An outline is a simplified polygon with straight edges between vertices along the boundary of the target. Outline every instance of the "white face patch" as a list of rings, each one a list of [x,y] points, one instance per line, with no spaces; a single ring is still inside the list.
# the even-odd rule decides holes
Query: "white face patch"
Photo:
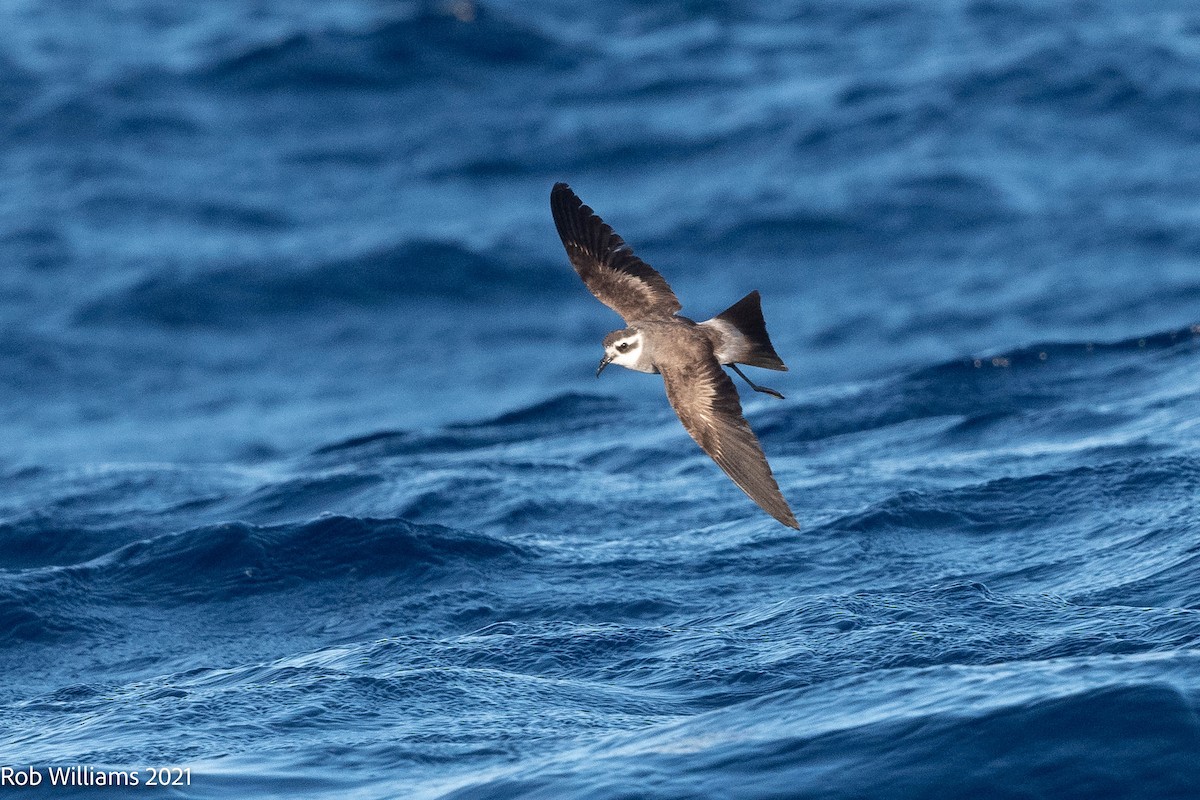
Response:
[[[639,332],[619,340],[606,347],[606,354],[611,357],[611,363],[633,369],[641,354],[642,336]]]

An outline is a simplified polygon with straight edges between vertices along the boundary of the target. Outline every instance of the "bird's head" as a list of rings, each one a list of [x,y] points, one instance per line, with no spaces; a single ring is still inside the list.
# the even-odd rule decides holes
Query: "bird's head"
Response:
[[[635,328],[627,328],[607,334],[604,340],[605,355],[597,370],[597,377],[611,362],[629,368],[634,368],[640,357],[642,346],[642,332]]]

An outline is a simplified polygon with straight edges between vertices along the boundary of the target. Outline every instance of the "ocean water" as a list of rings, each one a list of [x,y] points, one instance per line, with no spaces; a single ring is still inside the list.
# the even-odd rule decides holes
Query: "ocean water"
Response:
[[[51,0],[0,4],[0,586],[0,766],[41,777],[44,796],[226,798],[1192,798],[1200,796],[1200,13],[1191,2],[881,0],[774,2],[366,2]],[[673,284],[687,315],[704,319],[759,288],[771,337],[791,372],[753,374],[788,399],[743,392],[743,404],[803,529],[787,530],[758,509],[692,444],[667,405],[659,378],[612,368],[594,379],[603,334],[622,325],[571,272],[549,216],[549,188],[564,179]],[[139,787],[50,787],[50,767],[137,775]],[[187,769],[188,785],[147,787],[157,768]]]

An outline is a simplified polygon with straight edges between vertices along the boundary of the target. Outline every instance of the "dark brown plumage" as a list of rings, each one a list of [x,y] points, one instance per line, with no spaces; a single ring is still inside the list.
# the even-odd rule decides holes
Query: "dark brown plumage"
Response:
[[[782,495],[758,440],[744,417],[736,388],[709,348],[689,347],[677,357],[659,365],[668,399],[687,432],[732,480],[765,511],[785,525],[798,529],[799,525]]]
[[[551,206],[553,218],[572,265],[594,295],[617,313],[628,323],[635,319],[672,315],[682,308],[670,287],[660,274],[636,256],[620,236],[577,197],[566,183],[557,183],[551,192]]]

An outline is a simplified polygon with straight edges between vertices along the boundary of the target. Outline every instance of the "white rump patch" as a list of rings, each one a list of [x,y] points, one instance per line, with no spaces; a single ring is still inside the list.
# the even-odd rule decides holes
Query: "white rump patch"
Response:
[[[718,333],[718,345],[713,352],[720,364],[730,364],[736,362],[740,356],[745,354],[749,346],[747,338],[732,324],[725,320],[714,318],[699,324]]]

